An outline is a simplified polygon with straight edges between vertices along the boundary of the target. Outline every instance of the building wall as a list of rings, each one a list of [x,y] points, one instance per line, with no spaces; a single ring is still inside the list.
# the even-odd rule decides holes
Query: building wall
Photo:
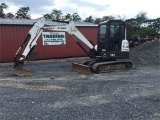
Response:
[[[14,58],[14,56],[16,52],[25,38],[32,26],[30,25],[7,25],[1,24],[0,27],[0,62],[13,62]],[[39,38],[37,42],[37,46],[35,48],[33,52],[39,52],[39,54],[34,60],[46,59],[59,58],[69,57],[84,56],[86,55],[83,51],[76,43],[74,39],[67,33],[66,34],[66,45],[60,45],[54,46],[56,45],[48,46],[43,46],[42,43],[42,34]],[[82,27],[78,26],[80,27],[77,27],[87,39],[92,41],[95,45],[97,41],[97,36],[98,30],[96,26]],[[43,31],[46,32],[46,30]],[[85,48],[87,48],[86,46]]]

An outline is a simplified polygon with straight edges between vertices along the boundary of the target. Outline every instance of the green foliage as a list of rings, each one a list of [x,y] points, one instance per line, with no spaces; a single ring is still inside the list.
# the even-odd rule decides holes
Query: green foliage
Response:
[[[137,21],[141,23],[146,20],[147,20],[147,12],[146,11],[142,11],[140,12],[139,12],[136,16]]]
[[[87,17],[84,21],[84,22],[93,23],[94,22],[94,18],[93,20],[92,16]]]
[[[156,33],[156,28],[144,27],[142,28],[140,28],[140,29],[136,31],[136,34],[140,35],[141,37],[145,37],[150,35],[152,33]]]
[[[71,22],[72,18],[72,15],[69,13],[65,13],[67,14],[63,16],[63,20],[70,20]]]
[[[81,21],[82,20],[80,16],[79,17],[78,13],[73,13],[72,16],[72,20],[75,21]]]
[[[49,14],[44,14],[43,17],[47,19],[52,19],[51,15]]]
[[[127,19],[125,22],[131,27],[129,28],[133,28],[131,29],[126,29],[128,30],[127,35],[130,36],[134,34],[137,34],[143,37],[148,36],[152,33],[158,33],[156,32],[160,31],[160,18],[154,19],[148,19],[147,14],[146,12],[143,11],[139,12],[136,16],[136,18]],[[140,25],[145,24],[147,25],[147,27],[143,27]]]
[[[134,27],[134,25],[133,27],[130,23],[129,25],[126,21],[125,27],[126,25],[127,33],[127,38],[129,38],[133,35],[134,35],[136,31]]]
[[[63,14],[61,10],[53,9],[50,15],[53,20],[61,20],[62,18],[62,14]]]
[[[30,15],[29,14],[30,8],[28,7],[20,7],[16,13],[16,16],[15,17],[19,19],[31,19]]]
[[[102,22],[105,21],[111,20],[115,19],[115,17],[110,15],[111,16],[103,16],[102,18]]]
[[[110,15],[108,16],[104,16],[101,18],[96,18],[94,21],[95,24],[100,24],[98,23],[106,21],[110,20],[114,20],[115,18],[115,17]]]
[[[7,9],[8,6],[4,3],[1,3],[0,8],[0,17],[4,18],[6,16],[4,12],[4,9]]]
[[[10,12],[6,14],[6,18],[14,18],[15,17],[14,14],[13,14]]]
[[[101,18],[96,18],[94,22],[96,24],[98,24],[102,21]]]
[[[51,13],[52,14],[44,14],[43,17],[47,18],[45,19],[59,20],[63,20],[61,21],[66,20],[68,20],[73,21],[71,20],[76,21],[81,21],[82,20],[80,16],[79,17],[78,13],[72,13],[74,14],[66,13],[64,16],[61,10],[53,9]]]

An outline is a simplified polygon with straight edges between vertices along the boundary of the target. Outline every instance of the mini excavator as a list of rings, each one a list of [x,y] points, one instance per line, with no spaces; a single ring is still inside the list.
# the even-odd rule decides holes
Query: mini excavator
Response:
[[[90,60],[85,61],[79,64],[80,63],[72,63],[72,70],[75,71],[85,74],[89,74],[93,72],[97,73],[111,71],[128,69],[133,67],[133,63],[130,61],[126,60],[122,61],[122,59],[128,59],[129,57],[129,44],[127,40],[126,39],[126,33],[125,22],[121,20],[111,20],[104,22],[100,23],[98,26],[98,34],[97,45],[95,45],[84,36],[75,26],[73,21],[67,22],[69,21],[53,21],[53,23],[59,23],[57,24],[45,24],[46,19],[44,18],[40,18],[33,26],[28,33],[26,37],[19,48],[14,57],[14,74],[20,76],[31,75],[31,72],[28,71],[23,68],[24,64],[24,62],[29,60],[37,55],[37,53],[32,53],[37,43],[36,43],[43,30],[60,31],[66,32],[73,37],[75,41],[78,45],[90,58]],[[81,43],[82,42],[91,50],[87,51],[85,48]],[[20,53],[21,49],[24,51]]]

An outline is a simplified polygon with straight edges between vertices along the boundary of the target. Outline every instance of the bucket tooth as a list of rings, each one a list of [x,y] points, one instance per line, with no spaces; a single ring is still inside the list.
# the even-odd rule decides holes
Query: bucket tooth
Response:
[[[76,63],[72,63],[72,70],[78,72],[82,74],[91,74],[91,67],[90,67],[86,65]]]

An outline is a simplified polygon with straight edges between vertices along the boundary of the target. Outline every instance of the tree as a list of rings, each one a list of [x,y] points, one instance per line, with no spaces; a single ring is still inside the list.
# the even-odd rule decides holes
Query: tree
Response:
[[[136,16],[136,18],[137,24],[136,22],[136,27],[139,28],[142,23],[146,20],[147,20],[147,13],[144,11],[139,12]]]
[[[160,30],[160,17],[156,19],[155,20],[153,25],[156,29],[158,33]]]
[[[61,10],[53,9],[51,15],[52,19],[55,20],[62,20],[62,11]]]
[[[52,18],[51,14],[44,14],[43,17],[47,19],[52,19]]]
[[[114,18],[114,17],[110,15],[111,16],[104,16],[102,17],[102,21],[104,21],[113,20]]]
[[[95,24],[98,24],[102,21],[101,18],[96,18],[94,21]]]
[[[143,37],[150,35],[152,33],[156,33],[156,28],[144,27],[142,28],[140,28],[140,29],[136,31],[136,35],[137,34]]]
[[[142,22],[146,20],[147,20],[147,12],[143,11],[140,11],[136,16],[136,18],[138,22]]]
[[[93,20],[92,16],[88,16],[90,17],[85,18],[84,22],[94,23],[92,22],[94,22],[94,18]]]
[[[78,13],[73,13],[72,16],[72,20],[75,21],[81,21],[82,20],[80,16],[79,17]]]
[[[28,7],[20,7],[16,13],[16,18],[21,19],[31,19],[30,15],[29,14],[30,8]]]
[[[4,18],[5,16],[4,9],[6,9],[8,7],[5,3],[1,3],[0,8],[0,17]]]
[[[125,24],[127,31],[127,38],[129,38],[133,35],[136,34],[135,28],[130,24],[127,22],[125,22]]]
[[[128,19],[124,22],[130,26],[130,28],[136,32],[137,28],[137,20],[135,18],[132,18]]]
[[[71,22],[72,18],[72,15],[69,13],[65,13],[67,14],[63,16],[63,20],[70,20]]]
[[[140,27],[142,24],[142,23],[146,22],[147,18],[147,13],[144,11],[142,11],[138,13],[135,18],[131,18],[126,20],[126,23],[130,25],[134,28],[135,31],[140,29]]]
[[[10,12],[6,14],[6,18],[14,18],[15,17],[14,14],[13,14]]]

